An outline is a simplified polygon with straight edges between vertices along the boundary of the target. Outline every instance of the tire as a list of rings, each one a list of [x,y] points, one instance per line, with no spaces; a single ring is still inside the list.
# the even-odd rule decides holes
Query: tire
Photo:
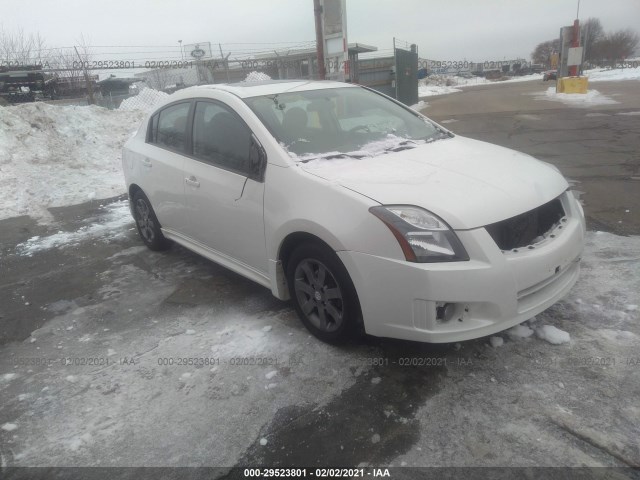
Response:
[[[355,289],[346,269],[335,253],[326,246],[314,243],[306,243],[297,247],[291,254],[287,262],[287,281],[290,291],[290,295],[298,315],[305,326],[314,336],[327,343],[340,344],[356,336],[362,326],[360,305]]]
[[[144,193],[140,189],[132,196],[132,209],[134,218],[139,236],[147,247],[154,251],[166,250],[171,244],[163,235],[160,228],[160,224],[154,212],[150,202]]]

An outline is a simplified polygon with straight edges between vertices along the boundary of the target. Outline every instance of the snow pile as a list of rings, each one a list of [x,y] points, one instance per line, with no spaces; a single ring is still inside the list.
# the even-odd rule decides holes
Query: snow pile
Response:
[[[254,71],[253,71],[248,74],[247,75],[243,81],[246,82],[258,82],[271,80],[270,76],[262,72]]]
[[[419,111],[424,108],[428,106],[428,103],[422,100],[419,101],[419,102],[410,106],[410,108],[414,110]]]
[[[430,96],[441,95],[460,92],[463,90],[449,86],[435,85],[420,85],[419,87],[418,94],[419,98]]]
[[[515,339],[527,338],[531,336],[534,332],[528,325],[521,324],[507,330],[506,332],[510,338]]]
[[[149,88],[144,88],[135,96],[130,97],[124,100],[119,107],[119,110],[128,111],[138,110],[140,111],[149,112],[159,105],[169,97],[170,94]]]
[[[579,94],[557,93],[555,87],[549,87],[546,92],[538,93],[535,99],[538,100],[542,100],[559,101],[569,106],[584,107],[588,107],[600,105],[607,105],[616,104],[620,103],[611,98],[599,93],[597,90],[590,90],[585,94]]]
[[[570,342],[570,337],[569,333],[550,325],[544,325],[535,329],[537,337],[548,342],[554,345],[558,345],[568,343]]]
[[[128,89],[130,94],[137,94],[142,90],[146,88],[149,88],[145,81],[140,81],[129,85]]]
[[[556,345],[564,344],[570,342],[570,334],[554,326],[542,324],[535,316],[533,318],[521,324],[511,328],[504,332],[513,340],[518,340],[528,338],[535,333],[538,338],[546,341],[551,344]],[[503,344],[503,338],[494,336],[489,339],[491,346],[495,348]]]
[[[419,81],[418,94],[419,98],[430,96],[447,94],[461,92],[459,88],[454,88],[458,83],[459,81],[468,80],[457,77],[442,75],[432,75]]]
[[[38,102],[8,107],[0,107],[0,189],[3,195],[3,201],[0,205],[0,219],[22,215],[29,215],[42,220],[51,218],[47,208],[81,203],[96,198],[108,198],[124,193],[125,188],[121,165],[121,150],[124,143],[137,129],[143,117],[140,112],[109,110],[96,106],[56,106]]]
[[[107,213],[103,222],[86,225],[73,232],[68,232],[60,231],[52,235],[44,237],[35,236],[16,246],[17,254],[30,256],[39,251],[54,248],[64,248],[76,245],[84,241],[91,239],[99,239],[102,241],[108,241],[119,237],[125,235],[127,226],[133,222],[127,201],[121,201],[106,206]]]

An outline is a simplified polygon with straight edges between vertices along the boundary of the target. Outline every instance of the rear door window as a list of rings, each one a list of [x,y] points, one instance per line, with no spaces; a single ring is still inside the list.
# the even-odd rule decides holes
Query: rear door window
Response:
[[[184,153],[186,147],[188,116],[190,108],[190,102],[186,102],[170,106],[160,111],[157,122],[157,133],[151,135],[152,142],[159,146]],[[152,126],[156,122],[152,121]]]

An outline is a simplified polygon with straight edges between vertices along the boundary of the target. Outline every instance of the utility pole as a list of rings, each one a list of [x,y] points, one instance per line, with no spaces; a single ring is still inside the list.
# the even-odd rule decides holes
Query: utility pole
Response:
[[[231,53],[231,52],[225,57],[222,50],[221,43],[219,43],[219,48],[222,61],[225,68],[226,74],[227,83],[230,83],[230,77],[229,72],[228,59]]]
[[[575,48],[580,46],[580,31],[579,20],[576,18],[573,25],[572,34],[572,40],[571,47]],[[569,67],[569,76],[578,76],[578,65],[573,65]]]
[[[96,103],[94,98],[92,85],[90,80],[85,62],[80,55],[75,45],[74,48],[82,66],[88,95],[89,99],[89,104],[92,105]]]
[[[322,7],[320,4],[320,0],[314,0],[314,11],[315,19],[316,39],[317,59],[318,69],[318,76],[320,80],[324,80],[326,75],[324,60],[324,42],[323,38],[322,25]]]

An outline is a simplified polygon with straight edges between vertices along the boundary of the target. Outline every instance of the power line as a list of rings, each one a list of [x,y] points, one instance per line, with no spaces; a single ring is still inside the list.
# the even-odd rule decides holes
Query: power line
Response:
[[[141,54],[148,55],[152,54],[159,55],[172,55],[177,54],[183,50],[177,47],[158,46],[148,48],[170,48],[170,50],[142,51],[136,51],[124,50],[104,52],[105,51],[94,51],[99,48],[143,48],[139,46],[90,46],[85,54],[92,55],[136,55]],[[14,56],[24,56],[29,53],[32,56],[36,56],[44,51],[58,51],[60,55],[73,56],[73,47],[58,47],[56,48],[29,50],[25,49],[18,52],[14,52]],[[227,53],[236,54],[256,54],[271,53],[278,48],[268,48],[267,45],[276,45],[267,43],[254,44],[261,45],[261,48],[245,49],[247,48],[235,49],[231,49],[227,48]],[[301,49],[312,48],[313,42],[309,43],[289,43],[287,50],[299,48]],[[222,44],[227,46],[232,44]],[[280,51],[284,51],[281,47]]]

